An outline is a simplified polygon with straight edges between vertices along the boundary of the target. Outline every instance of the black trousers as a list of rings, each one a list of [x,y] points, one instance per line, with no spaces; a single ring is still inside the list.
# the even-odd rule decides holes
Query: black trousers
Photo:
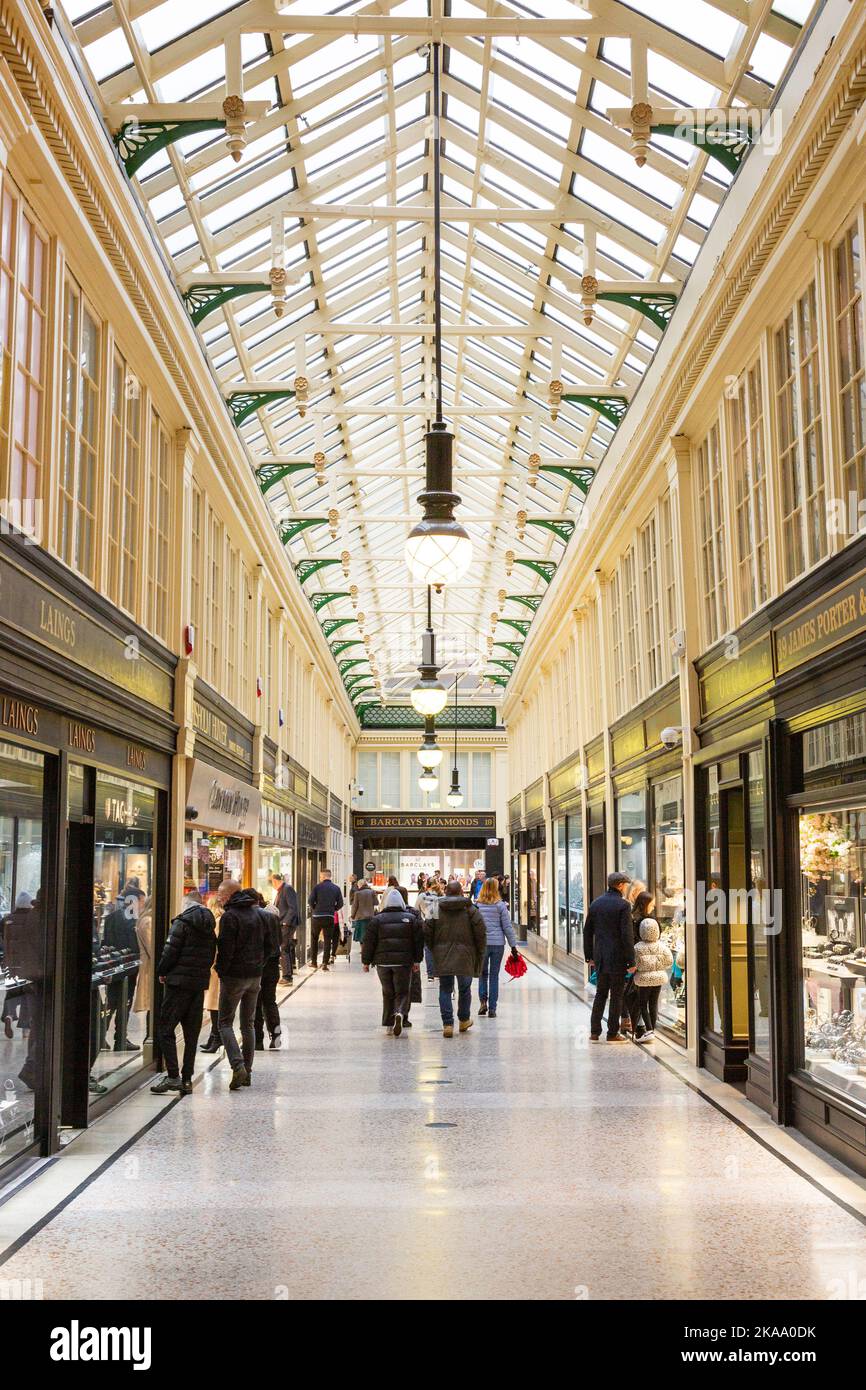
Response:
[[[170,986],[166,988],[159,1021],[160,1044],[168,1075],[174,1079],[181,1075],[184,1081],[191,1081],[194,1071],[196,1050],[203,1019],[204,990],[188,990]],[[178,1023],[182,1028],[184,1044],[183,1067],[179,1072],[176,1033]]]
[[[600,1036],[604,1011],[609,996],[608,1021],[608,1037],[615,1037],[619,1031],[625,980],[625,967],[611,972],[598,971],[595,1001],[592,1008],[590,1032],[592,1036]]]
[[[265,1023],[271,1037],[281,1026],[280,1016],[276,1001],[276,992],[280,970],[279,958],[275,957],[265,963],[261,979],[261,986],[257,1003],[254,1023],[257,1048],[263,1046]]]
[[[393,1026],[395,1013],[400,1013],[404,1019],[408,1016],[410,1002],[409,997],[412,971],[411,966],[377,966],[377,973],[381,984],[383,1003],[383,1011],[382,1022],[384,1026]]]
[[[296,953],[297,949],[296,936],[297,927],[284,925],[281,928],[281,962],[283,977],[290,980],[293,976],[297,962]]]
[[[332,957],[336,957],[336,948],[339,941],[339,928],[330,917],[314,917],[310,920],[312,924],[310,950],[310,962],[314,967],[318,962],[318,946],[320,932],[323,936],[323,965],[329,964]]]
[[[633,1001],[630,1012],[633,1030],[636,1036],[640,1036],[645,1031],[654,1031],[658,1015],[658,1008],[661,986],[637,987],[636,997]]]

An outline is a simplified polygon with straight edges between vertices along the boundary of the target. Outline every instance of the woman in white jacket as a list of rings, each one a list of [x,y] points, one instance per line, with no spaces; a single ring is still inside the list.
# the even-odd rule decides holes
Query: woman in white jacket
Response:
[[[639,940],[635,945],[635,967],[634,982],[637,988],[637,995],[631,1011],[633,1034],[636,1042],[645,1043],[653,1039],[658,1013],[658,1002],[661,989],[668,981],[668,973],[673,963],[672,955],[667,945],[660,941],[660,930],[658,922],[650,917],[644,917],[639,926]]]

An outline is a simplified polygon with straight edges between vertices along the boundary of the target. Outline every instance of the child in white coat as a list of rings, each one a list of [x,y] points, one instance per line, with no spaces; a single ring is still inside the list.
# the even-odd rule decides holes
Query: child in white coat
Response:
[[[658,1013],[658,1004],[661,988],[668,980],[668,973],[673,963],[672,955],[668,947],[660,941],[660,929],[656,920],[646,916],[640,923],[639,932],[640,939],[635,945],[635,966],[634,982],[637,987],[637,994],[632,1009],[633,1036],[636,1042],[645,1043],[653,1039]]]

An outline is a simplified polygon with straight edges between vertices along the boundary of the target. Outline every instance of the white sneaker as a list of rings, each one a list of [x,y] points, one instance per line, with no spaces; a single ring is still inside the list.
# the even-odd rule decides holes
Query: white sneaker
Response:
[[[638,1038],[636,1038],[636,1042],[641,1043],[645,1043],[654,1040],[655,1035],[654,1031],[651,1030],[646,1032]]]

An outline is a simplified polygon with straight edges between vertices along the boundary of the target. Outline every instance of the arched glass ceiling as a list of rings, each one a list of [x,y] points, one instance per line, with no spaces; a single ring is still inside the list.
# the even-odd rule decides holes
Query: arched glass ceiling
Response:
[[[579,521],[582,493],[566,478],[546,471],[529,487],[527,461],[537,452],[545,464],[598,466],[616,428],[599,410],[565,403],[554,425],[547,407],[554,337],[560,340],[565,390],[611,388],[631,397],[651,359],[663,330],[627,304],[599,300],[587,326],[580,305],[587,222],[595,226],[597,279],[644,281],[679,291],[733,178],[721,163],[681,140],[653,133],[645,167],[636,166],[629,131],[611,124],[607,111],[632,105],[631,38],[645,51],[649,98],[657,105],[767,107],[814,7],[809,0],[586,0],[536,0],[535,6],[482,0],[378,0],[377,4],[258,0],[223,7],[218,0],[118,0],[98,7],[67,0],[61,6],[106,115],[119,104],[221,101],[226,94],[225,42],[241,29],[245,98],[268,106],[249,126],[241,162],[230,159],[222,130],[192,134],[150,159],[137,176],[144,204],[178,277],[256,272],[269,279],[273,211],[285,205],[285,260],[290,273],[285,312],[277,318],[269,290],[232,298],[202,320],[199,330],[223,391],[253,379],[293,382],[300,323],[305,329],[309,408],[303,420],[294,401],[275,401],[239,426],[251,463],[326,454],[325,486],[309,471],[293,472],[266,493],[276,524],[338,510],[338,539],[324,525],[303,529],[288,543],[292,561],[350,553],[349,576],[334,565],[305,581],[307,594],[355,587],[387,698],[404,698],[414,678],[425,619],[425,593],[412,587],[401,555],[423,482],[424,437],[433,391],[431,337],[418,329],[432,322],[432,226],[431,155],[429,27],[412,21],[515,19],[511,34],[443,33],[443,383],[447,418],[453,422],[459,513],[474,541],[474,565],[462,583],[435,601],[435,619],[446,676],[461,673],[461,698],[472,697],[486,668],[486,640],[500,591],[542,596],[547,581],[526,566],[507,576],[505,554],[558,562],[564,543],[551,529],[529,524],[518,541],[517,516]],[[530,30],[536,19],[586,24],[579,35]],[[348,597],[330,603],[321,616],[349,616],[354,610]],[[531,618],[530,608],[508,603],[504,616]],[[291,28],[300,15],[309,19],[309,33]],[[375,212],[409,207],[405,219]],[[508,221],[482,215],[508,207]]]

